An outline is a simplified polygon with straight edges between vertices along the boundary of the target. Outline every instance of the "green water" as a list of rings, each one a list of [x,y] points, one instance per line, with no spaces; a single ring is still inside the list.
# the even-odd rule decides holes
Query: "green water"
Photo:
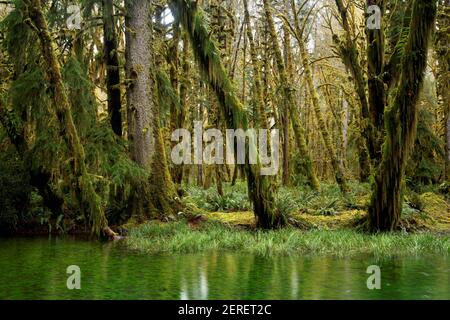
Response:
[[[264,258],[256,256],[225,253],[217,253],[178,255],[146,255],[127,250],[120,242],[110,243],[91,242],[68,238],[60,239],[13,238],[0,240],[0,299],[450,299],[450,261],[449,257],[435,256],[380,259],[369,257],[342,259],[330,257],[278,257]],[[81,270],[81,290],[68,290],[66,286],[66,268],[70,265],[78,265]],[[381,267],[381,290],[367,290],[366,282],[370,275],[365,272],[372,263]]]

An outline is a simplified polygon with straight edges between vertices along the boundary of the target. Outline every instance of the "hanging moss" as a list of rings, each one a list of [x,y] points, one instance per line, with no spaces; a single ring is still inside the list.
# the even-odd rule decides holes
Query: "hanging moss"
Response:
[[[215,93],[222,110],[223,115],[230,127],[235,129],[240,128],[246,130],[248,127],[247,117],[242,104],[237,97],[235,89],[223,65],[220,57],[220,53],[214,40],[211,38],[203,11],[199,8],[196,3],[189,0],[173,0],[171,3],[171,8],[174,15],[184,28],[188,32],[196,59],[203,74],[208,80],[209,84]],[[285,224],[285,217],[275,210],[273,200],[275,186],[270,176],[260,176],[260,165],[250,165],[248,162],[248,148],[245,153],[247,161],[245,168],[247,176],[248,190],[254,206],[254,210],[258,226],[265,228],[272,228],[281,226]]]
[[[73,157],[72,168],[76,185],[76,192],[79,196],[79,202],[80,206],[89,218],[90,223],[92,227],[92,232],[98,234],[107,227],[107,221],[98,196],[94,188],[92,178],[87,172],[85,160],[85,152],[76,128],[74,124],[70,105],[65,87],[63,82],[59,63],[54,53],[52,38],[51,38],[46,20],[43,14],[41,3],[39,0],[24,0],[24,16],[29,18],[29,22],[32,28],[37,28],[40,45],[40,50],[45,66],[46,81],[48,82],[52,104],[52,108],[59,122],[60,134],[64,139]]]

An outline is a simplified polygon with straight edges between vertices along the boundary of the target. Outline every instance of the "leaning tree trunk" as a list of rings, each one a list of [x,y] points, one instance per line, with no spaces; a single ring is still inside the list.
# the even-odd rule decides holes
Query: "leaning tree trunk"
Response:
[[[296,144],[302,157],[304,157],[306,165],[306,169],[311,186],[314,190],[320,190],[320,184],[314,171],[312,160],[309,153],[305,139],[305,133],[299,122],[299,118],[297,110],[285,64],[283,60],[281,51],[275,31],[275,26],[270,9],[269,5],[267,0],[264,0],[264,9],[270,35],[272,42],[272,47],[279,72],[280,82],[282,86],[285,100],[285,108],[288,108],[292,125],[293,127]]]
[[[297,13],[294,2],[292,2],[295,26],[295,31],[304,70],[305,77],[313,106],[314,113],[319,126],[319,130],[326,148],[330,157],[332,166],[334,171],[335,178],[342,192],[344,193],[348,191],[348,186],[344,174],[343,169],[337,157],[335,148],[333,146],[330,134],[326,126],[326,124],[321,112],[320,107],[319,96],[313,82],[312,70],[309,57],[303,37],[302,31],[301,31]]]
[[[374,231],[388,231],[396,229],[401,218],[402,202],[402,186],[406,164],[414,144],[417,124],[417,103],[427,62],[428,45],[436,14],[436,2],[432,0],[414,0],[409,34],[401,61],[399,85],[391,106],[386,111],[385,117],[386,127],[386,138],[384,144],[381,164],[375,178],[375,184],[369,209],[370,228]]]
[[[103,0],[102,4],[103,14],[104,49],[104,60],[106,67],[106,82],[108,102],[108,110],[111,126],[115,134],[122,137],[121,97],[120,86],[120,75],[117,38],[115,27],[113,0]]]
[[[220,53],[210,36],[203,14],[195,2],[188,0],[171,0],[171,8],[174,15],[180,22],[189,35],[196,59],[202,72],[206,77],[211,87],[217,96],[219,103],[228,125],[232,128],[236,129],[240,128],[244,130],[248,128],[247,118],[242,105],[237,96],[235,88],[229,78],[220,58]],[[275,186],[271,177],[261,175],[259,162],[255,165],[250,165],[249,160],[248,148],[246,148],[246,159],[245,170],[247,177],[249,195],[253,205],[258,227],[265,228],[273,228],[281,226],[285,224],[285,217],[278,211],[274,207],[274,196]]]
[[[248,5],[247,0],[244,0],[244,16],[246,27],[246,31],[250,49],[250,55],[252,64],[253,76],[253,82],[254,98],[257,105],[255,109],[256,113],[255,120],[255,126],[260,126],[263,128],[267,127],[267,116],[265,110],[265,106],[263,94],[262,89],[261,79],[260,66],[258,59],[257,51],[255,43],[253,36],[252,28],[250,20],[250,15],[248,9]]]
[[[135,195],[131,201],[132,209],[132,214],[141,216],[147,213],[153,213],[158,215],[171,213],[175,210],[174,205],[175,192],[168,170],[159,121],[159,106],[156,102],[156,86],[152,71],[154,67],[152,41],[152,18],[150,1],[130,0],[126,2],[126,74],[129,82],[127,90],[127,103],[128,137],[131,148],[131,154],[134,161],[142,167],[150,171],[149,186],[135,186]]]
[[[67,96],[67,92],[62,80],[60,66],[55,53],[53,44],[45,17],[44,17],[40,0],[25,0],[27,6],[29,19],[33,29],[37,31],[40,42],[41,53],[46,66],[45,71],[50,88],[49,92],[53,101],[53,108],[59,121],[60,131],[64,138],[73,157],[73,167],[72,167],[81,208],[87,213],[94,233],[100,234],[101,231],[109,232],[110,230],[107,225],[107,221],[102,207],[100,198],[96,193],[92,180],[87,171],[85,160],[84,148],[80,141],[79,136],[72,117],[71,106]]]
[[[361,125],[362,136],[365,140],[368,153],[375,166],[377,165],[381,156],[381,148],[376,137],[380,134],[376,132],[371,116],[366,88],[366,83],[362,66],[359,57],[357,46],[351,31],[348,19],[348,11],[342,0],[335,0],[338,11],[341,17],[341,21],[345,36],[343,40],[341,40],[334,34],[333,39],[336,45],[338,53],[344,65],[351,73],[355,90],[356,91],[361,108]],[[365,149],[362,145],[359,149],[362,163],[361,169],[366,171],[362,174],[365,176],[369,175],[364,160],[366,158]]]

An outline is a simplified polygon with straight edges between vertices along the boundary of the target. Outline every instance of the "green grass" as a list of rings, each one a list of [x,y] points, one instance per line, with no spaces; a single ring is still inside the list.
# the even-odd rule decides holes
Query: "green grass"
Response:
[[[396,233],[371,235],[349,230],[326,231],[318,230],[304,232],[290,227],[279,230],[269,231],[245,231],[216,222],[205,222],[197,229],[193,229],[183,221],[169,223],[162,223],[150,222],[131,230],[130,235],[125,241],[126,245],[131,248],[153,254],[162,253],[193,253],[209,251],[233,251],[263,256],[280,255],[330,255],[342,257],[364,254],[379,256],[408,255],[413,255],[433,253],[446,255],[450,253],[450,238],[446,236],[435,235],[430,233],[420,233],[414,234]]]

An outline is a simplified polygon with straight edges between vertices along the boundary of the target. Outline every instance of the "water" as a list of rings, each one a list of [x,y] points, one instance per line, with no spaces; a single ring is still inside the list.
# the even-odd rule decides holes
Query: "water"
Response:
[[[128,250],[120,243],[104,243],[63,238],[14,238],[0,240],[0,299],[450,299],[450,258],[441,256],[434,256],[377,259],[373,257],[363,257],[341,259],[330,257],[277,257],[263,258],[258,256],[226,253],[217,253],[178,255],[145,255]],[[78,265],[81,269],[81,290],[68,290],[66,286],[66,268],[70,265]],[[375,264],[381,266],[381,290],[367,290],[366,280],[370,275],[366,273],[367,266]]]

